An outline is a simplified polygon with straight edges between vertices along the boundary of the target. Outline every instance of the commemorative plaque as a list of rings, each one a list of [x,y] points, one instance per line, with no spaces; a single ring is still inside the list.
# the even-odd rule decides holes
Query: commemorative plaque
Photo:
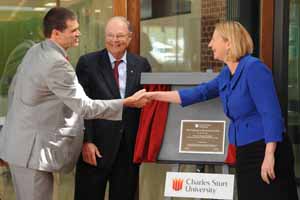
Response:
[[[224,154],[225,134],[225,121],[217,121],[195,120],[181,120],[181,127],[179,147],[179,153],[193,153],[214,154]]]

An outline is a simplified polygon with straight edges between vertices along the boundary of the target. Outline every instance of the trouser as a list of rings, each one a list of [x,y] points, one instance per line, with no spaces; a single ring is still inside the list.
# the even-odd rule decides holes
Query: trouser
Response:
[[[12,179],[16,196],[16,200],[52,200],[53,190],[53,174],[50,172],[41,171],[33,169],[27,168],[22,167],[11,164],[9,164],[10,172],[11,170]]]
[[[264,140],[257,141],[237,148],[237,162],[236,169],[237,175],[238,197],[239,200],[265,200],[269,199],[276,200],[298,200],[297,194],[297,190],[295,181],[294,166],[294,158],[291,144],[288,137],[285,134],[283,141],[277,143],[275,154],[275,165],[274,169],[276,178],[270,181],[270,185],[264,182],[261,177],[261,166],[264,160],[265,152],[266,145]]]
[[[139,166],[132,162],[132,156],[129,155],[128,147],[126,144],[124,137],[123,137],[120,144],[119,151],[115,160],[113,164],[110,168],[99,168],[88,164],[81,160],[77,164],[75,180],[75,200],[104,200],[105,193],[105,189],[108,181],[109,183],[109,200],[134,200],[137,190],[138,180]]]

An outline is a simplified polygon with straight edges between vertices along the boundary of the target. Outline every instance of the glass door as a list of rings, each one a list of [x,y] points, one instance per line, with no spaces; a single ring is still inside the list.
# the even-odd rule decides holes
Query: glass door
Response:
[[[44,39],[42,31],[42,20],[46,12],[57,4],[61,6],[66,7],[74,11],[78,17],[80,25],[81,39],[79,47],[68,50],[72,65],[75,66],[80,55],[93,51],[99,50],[104,47],[104,26],[108,19],[113,16],[113,0],[37,0],[1,0],[0,3],[0,88],[0,131],[7,113],[8,98],[8,90],[11,82],[16,72],[18,66],[28,49],[33,45]],[[54,181],[54,196],[53,200],[69,200],[73,199],[74,187],[74,172],[67,174],[55,174]],[[0,200],[11,200],[16,199],[12,185],[11,175],[7,166],[0,163]]]
[[[35,1],[27,0],[1,0],[0,3],[0,72],[0,130],[4,122],[7,111],[7,103],[8,89],[19,64],[27,51],[31,46],[43,39],[41,22],[46,11],[56,4],[51,4],[46,0]],[[8,166],[0,164],[0,200],[12,200],[16,198],[13,190],[11,176]]]
[[[289,31],[288,61],[288,132],[293,144],[295,156],[295,170],[297,178],[300,179],[300,0],[290,0]]]

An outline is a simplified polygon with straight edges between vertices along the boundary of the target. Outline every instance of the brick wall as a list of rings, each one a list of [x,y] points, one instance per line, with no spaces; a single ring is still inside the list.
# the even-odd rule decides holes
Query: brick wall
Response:
[[[208,44],[210,40],[214,30],[214,25],[220,21],[221,20],[225,20],[226,18],[226,4],[227,0],[201,0],[201,53],[200,51],[201,59],[201,68],[200,70],[204,72],[208,69],[212,69],[214,72],[219,71],[223,64],[222,62],[217,61],[213,59],[213,54],[210,48],[208,48]]]

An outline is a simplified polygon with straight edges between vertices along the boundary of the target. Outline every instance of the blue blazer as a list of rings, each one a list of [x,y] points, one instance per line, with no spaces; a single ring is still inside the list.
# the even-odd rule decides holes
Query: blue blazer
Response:
[[[240,59],[239,63],[233,77],[230,76],[230,71],[227,65],[225,65],[220,73],[215,79],[192,88],[178,90],[181,100],[181,105],[185,106],[218,97],[221,99],[224,111],[227,116],[231,121],[229,127],[229,142],[238,146],[241,146],[259,140],[264,139],[266,143],[273,142],[282,141],[282,135],[285,130],[279,102],[277,97],[271,72],[267,66],[265,65],[258,59],[249,55],[246,55]]]

